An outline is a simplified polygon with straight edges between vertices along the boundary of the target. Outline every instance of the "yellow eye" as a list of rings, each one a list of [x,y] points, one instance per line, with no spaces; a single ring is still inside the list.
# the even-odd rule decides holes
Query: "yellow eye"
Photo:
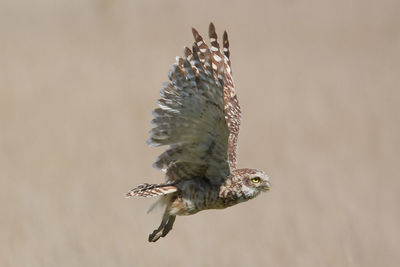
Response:
[[[255,183],[259,183],[260,181],[260,177],[254,177],[253,179],[252,177],[252,182]]]

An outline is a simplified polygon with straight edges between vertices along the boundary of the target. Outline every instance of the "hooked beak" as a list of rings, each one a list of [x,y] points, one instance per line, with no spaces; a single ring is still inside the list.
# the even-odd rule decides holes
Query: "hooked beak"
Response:
[[[271,184],[270,183],[268,180],[266,183],[262,188],[263,191],[269,191],[270,189]]]

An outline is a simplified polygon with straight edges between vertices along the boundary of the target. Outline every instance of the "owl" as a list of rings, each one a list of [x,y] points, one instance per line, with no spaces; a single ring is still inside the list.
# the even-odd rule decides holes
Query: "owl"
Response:
[[[200,211],[210,209],[223,209],[254,198],[261,192],[270,190],[270,181],[268,176],[261,170],[247,168],[237,169],[237,144],[239,128],[241,120],[241,112],[233,82],[230,55],[228,36],[225,30],[221,49],[214,26],[212,22],[209,27],[210,47],[206,44],[197,30],[193,28],[192,32],[195,40],[192,49],[185,47],[183,57],[177,57],[175,63],[169,73],[169,82],[164,84],[157,107],[153,112],[152,128],[148,142],[149,146],[167,146],[166,150],[157,159],[153,166],[165,172],[165,182],[160,184],[152,184],[144,183],[129,191],[126,196],[154,197],[159,196],[158,200],[153,206],[161,205],[165,207],[160,226],[149,235],[148,242],[155,242],[161,237],[165,237],[171,230],[177,215],[192,215]]]

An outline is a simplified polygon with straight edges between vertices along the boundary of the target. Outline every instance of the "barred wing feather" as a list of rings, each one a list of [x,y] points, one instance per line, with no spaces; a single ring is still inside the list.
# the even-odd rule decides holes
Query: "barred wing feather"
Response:
[[[152,111],[155,117],[152,121],[154,128],[150,131],[149,146],[168,146],[167,150],[159,156],[153,167],[165,170],[167,182],[174,182],[184,179],[191,179],[197,177],[207,177],[213,183],[221,183],[229,176],[231,171],[236,167],[236,147],[237,137],[240,121],[240,110],[234,90],[229,58],[229,45],[226,33],[224,33],[223,55],[220,51],[214,26],[210,24],[210,31],[211,49],[205,44],[201,36],[193,29],[195,40],[192,50],[185,47],[185,58],[178,57],[169,74],[169,82],[165,83],[161,92],[161,98],[158,103],[159,107]],[[233,97],[237,102],[232,102]]]

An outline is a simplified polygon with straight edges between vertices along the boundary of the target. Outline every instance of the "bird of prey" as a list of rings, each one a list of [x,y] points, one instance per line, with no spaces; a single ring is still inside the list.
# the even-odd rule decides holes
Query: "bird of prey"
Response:
[[[127,197],[137,196],[148,197],[159,196],[157,203],[163,205],[165,209],[160,226],[149,235],[148,242],[155,242],[161,237],[166,236],[171,229],[177,215],[191,215],[206,209],[223,209],[256,197],[259,193],[270,189],[270,179],[262,170],[245,168],[237,169],[237,162],[236,158],[238,134],[241,120],[241,113],[233,81],[232,74],[228,36],[225,30],[223,35],[222,48],[218,42],[214,26],[212,22],[209,27],[210,47],[206,43],[196,29],[191,29],[195,40],[192,49],[185,47],[183,57],[177,57],[176,61],[169,73],[169,82],[164,84],[157,107],[153,112],[152,128],[148,142],[149,146],[167,146],[166,151],[159,156],[153,166],[165,172],[165,182],[160,184],[141,184],[127,193]]]

